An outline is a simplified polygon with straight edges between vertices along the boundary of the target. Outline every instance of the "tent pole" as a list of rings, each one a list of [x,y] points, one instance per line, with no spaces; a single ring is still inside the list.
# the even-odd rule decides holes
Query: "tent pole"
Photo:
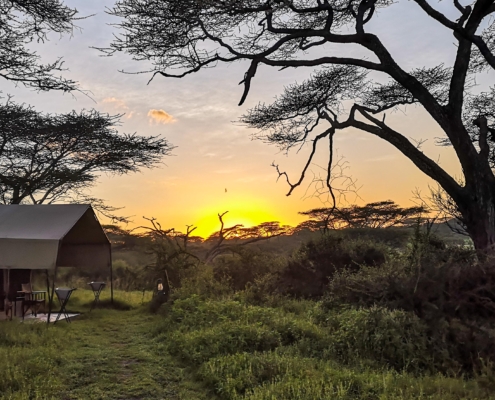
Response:
[[[53,300],[55,287],[55,282],[57,274],[58,267],[59,266],[55,265],[54,273],[53,277],[51,294],[49,290],[49,308],[47,320],[47,326],[49,325],[51,316]],[[48,277],[48,273],[47,271],[47,275]]]
[[[50,290],[49,275],[49,270],[47,269],[45,269],[46,280],[46,284],[48,300],[49,301]],[[46,315],[46,304],[44,309],[45,313]],[[50,308],[50,305],[49,306]]]
[[[111,297],[111,303],[113,306],[114,302],[113,283],[113,271],[112,258],[112,254],[110,250],[110,279]]]
[[[8,267],[6,277],[7,277],[6,284],[7,284],[6,289],[6,293],[8,297],[10,294],[10,267]],[[13,314],[14,310],[12,307],[11,312],[11,319],[13,318]]]

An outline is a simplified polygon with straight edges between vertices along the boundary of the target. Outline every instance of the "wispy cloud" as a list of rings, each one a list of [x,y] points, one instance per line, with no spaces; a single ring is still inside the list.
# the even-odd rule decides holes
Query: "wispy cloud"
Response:
[[[161,110],[151,109],[148,113],[148,118],[149,116],[151,120],[150,122],[160,123],[165,124],[173,123],[177,121],[174,117],[165,111],[160,109]]]
[[[106,97],[108,98],[104,98],[102,102],[104,103],[108,103],[113,104],[113,105],[115,108],[128,110],[129,108],[123,100],[113,97]]]
[[[130,111],[130,109],[128,105],[122,100],[114,97],[107,97],[102,100],[103,103],[110,104],[117,110],[122,111],[124,111],[126,115],[125,115],[127,119],[128,119],[132,118],[135,113],[134,111]]]

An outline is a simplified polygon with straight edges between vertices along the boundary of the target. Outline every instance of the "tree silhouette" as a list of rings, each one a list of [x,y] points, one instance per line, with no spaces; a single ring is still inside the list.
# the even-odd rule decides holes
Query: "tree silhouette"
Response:
[[[241,224],[237,224],[226,228],[223,218],[229,211],[219,214],[220,230],[214,233],[207,238],[206,243],[211,245],[204,258],[205,263],[211,262],[220,255],[230,252],[235,252],[240,248],[257,242],[284,235],[289,235],[293,232],[293,228],[289,226],[281,225],[277,221],[265,222],[255,226],[249,227],[245,227]]]
[[[4,204],[13,204],[28,203],[39,204],[65,201],[82,200],[92,203],[104,213],[114,211],[112,207],[105,206],[99,199],[92,199],[85,195],[85,191],[93,185],[100,173],[121,175],[155,166],[174,148],[164,139],[152,136],[145,137],[134,134],[119,134],[115,128],[119,121],[119,115],[113,116],[102,114],[94,110],[78,113],[74,111],[66,114],[46,114],[38,112],[31,107],[16,104],[10,101],[0,105],[0,202]]]
[[[348,207],[338,208],[318,208],[298,213],[310,217],[308,221],[303,222],[302,227],[306,227],[312,230],[320,229],[325,230],[332,229],[355,228],[387,228],[393,226],[399,226],[408,225],[415,222],[423,214],[428,211],[424,206],[418,206],[405,208],[399,207],[394,201],[389,200],[379,202],[369,203],[364,206],[353,205]]]
[[[49,33],[62,34],[69,34],[73,32],[77,11],[66,6],[60,0],[0,0],[0,77],[28,87],[43,91],[54,90],[71,91],[77,89],[76,82],[55,75],[64,70],[63,61],[59,59],[47,64],[40,63],[40,56],[29,47],[32,42],[46,42]]]
[[[492,169],[495,165],[495,93],[494,89],[478,94],[470,91],[470,77],[474,73],[495,68],[495,26],[491,17],[495,11],[494,0],[476,0],[466,7],[453,0],[452,11],[458,15],[452,18],[438,11],[427,0],[414,0],[415,4],[430,18],[452,34],[456,45],[455,58],[451,66],[422,67],[407,71],[399,65],[378,36],[367,31],[367,24],[376,17],[378,9],[392,5],[390,0],[119,0],[110,13],[123,19],[119,24],[121,35],[116,37],[107,52],[125,51],[138,60],[149,60],[153,62],[152,74],[179,78],[220,63],[229,63],[245,60],[251,63],[242,81],[244,88],[240,103],[244,102],[259,66],[264,65],[278,68],[319,67],[308,81],[290,86],[270,105],[260,104],[241,118],[244,123],[259,130],[259,138],[286,150],[310,141],[313,145],[308,163],[302,172],[303,177],[319,144],[326,141],[330,149],[327,184],[332,193],[331,174],[334,135],[349,128],[355,128],[381,138],[394,146],[428,176],[437,182],[453,200],[477,249],[485,250],[495,245],[495,176]],[[410,104],[420,104],[444,132],[444,142],[453,147],[463,171],[463,182],[459,183],[436,162],[427,156],[403,134],[386,122],[384,112]],[[340,56],[337,50],[329,50],[328,44],[359,47],[366,53],[364,57]],[[371,80],[378,75],[389,77],[389,82]],[[291,184],[291,191],[301,183],[301,179]],[[343,102],[352,103],[345,112]],[[408,44],[415,39],[412,31]]]

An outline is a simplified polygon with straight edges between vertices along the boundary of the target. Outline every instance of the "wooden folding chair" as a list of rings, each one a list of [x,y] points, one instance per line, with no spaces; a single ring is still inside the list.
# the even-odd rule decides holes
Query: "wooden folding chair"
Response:
[[[43,311],[46,315],[46,291],[33,291],[31,283],[21,284],[22,290],[18,293],[24,297],[23,305],[22,309],[23,319],[27,311],[31,310],[35,317],[42,307]]]

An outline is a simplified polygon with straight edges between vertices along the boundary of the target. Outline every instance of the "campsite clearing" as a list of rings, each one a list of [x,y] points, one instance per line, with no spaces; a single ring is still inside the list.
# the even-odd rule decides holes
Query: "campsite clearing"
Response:
[[[80,290],[75,294],[71,308],[86,311],[70,325],[62,321],[48,327],[43,323],[21,323],[17,321],[0,321],[0,359],[5,361],[0,362],[0,399],[159,399],[205,399],[203,392],[173,359],[156,350],[161,346],[153,338],[150,332],[157,317],[150,315],[141,308],[126,311],[99,309],[88,312],[93,298],[93,292]],[[142,293],[117,293],[116,298],[137,306],[142,300]]]

